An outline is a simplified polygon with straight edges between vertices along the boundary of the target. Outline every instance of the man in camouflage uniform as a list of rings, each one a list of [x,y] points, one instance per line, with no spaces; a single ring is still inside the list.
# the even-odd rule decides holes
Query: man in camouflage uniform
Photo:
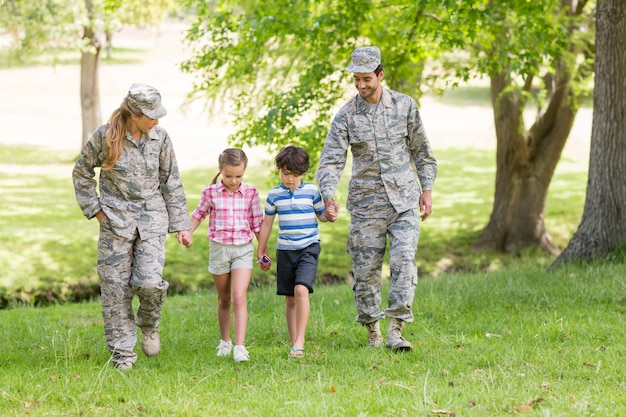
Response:
[[[111,362],[120,370],[131,369],[137,358],[133,350],[137,340],[136,325],[142,330],[142,347],[146,355],[153,356],[160,352],[160,340],[157,332],[162,305],[169,285],[162,277],[165,258],[166,233],[178,232],[179,243],[184,237],[191,238],[187,204],[171,140],[167,132],[158,125],[158,119],[166,115],[159,92],[147,84],[133,84],[119,109],[114,111],[108,124],[99,127],[85,145],[73,171],[73,181],[78,203],[87,219],[96,217],[100,223],[97,269],[100,278],[102,310],[107,348],[112,354]],[[134,293],[140,299],[135,318],[132,306]],[[110,138],[116,135],[119,145],[117,158],[112,157],[115,139]],[[101,167],[99,178],[99,195],[96,190],[95,167]]]
[[[417,267],[415,259],[420,227],[420,219],[425,220],[432,212],[431,192],[437,171],[437,166],[415,102],[411,97],[389,89],[380,84],[384,76],[379,48],[371,46],[356,49],[352,54],[352,63],[347,70],[353,73],[358,94],[342,107],[336,115],[326,138],[316,176],[322,196],[327,206],[336,205],[333,199],[346,161],[348,147],[353,155],[352,169],[346,209],[352,214],[347,246],[351,258],[354,277],[353,288],[357,313],[357,321],[368,328],[368,345],[374,347],[381,346],[383,341],[379,323],[386,315],[389,319],[386,347],[392,350],[411,350],[411,344],[403,338],[401,332],[405,322],[413,322],[411,307],[417,282]],[[390,243],[389,253],[391,277],[387,308],[381,312],[381,271],[388,236]]]

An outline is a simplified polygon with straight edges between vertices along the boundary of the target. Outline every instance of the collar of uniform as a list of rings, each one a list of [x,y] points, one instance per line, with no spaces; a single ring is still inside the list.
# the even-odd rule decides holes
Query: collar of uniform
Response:
[[[159,139],[159,134],[155,131],[155,127],[147,133],[143,132],[140,139],[149,139],[154,140]],[[128,140],[135,141],[131,134],[129,130],[127,128],[126,133],[126,137]]]
[[[158,132],[157,131],[158,126],[154,126],[148,133],[147,135],[150,139],[155,140],[159,139],[160,136]]]

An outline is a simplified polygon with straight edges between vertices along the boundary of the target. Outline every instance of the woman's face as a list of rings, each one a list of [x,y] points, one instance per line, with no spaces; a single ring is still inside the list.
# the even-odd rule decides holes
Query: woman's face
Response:
[[[245,167],[243,163],[236,166],[228,165],[224,165],[222,169],[221,168],[222,182],[225,187],[229,192],[233,192],[237,190],[242,182],[245,171]]]
[[[142,116],[134,118],[138,129],[143,133],[149,133],[152,128],[157,125],[158,125],[158,119],[152,119],[147,116],[143,115]]]

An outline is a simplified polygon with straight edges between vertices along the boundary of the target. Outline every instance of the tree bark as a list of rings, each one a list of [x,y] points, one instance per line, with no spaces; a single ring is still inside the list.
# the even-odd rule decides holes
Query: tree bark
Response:
[[[491,92],[497,140],[496,163],[496,179],[493,209],[488,223],[474,246],[478,248],[494,248],[517,254],[526,247],[537,246],[556,255],[560,251],[553,243],[544,223],[546,199],[550,182],[572,127],[581,97],[576,97],[570,88],[571,77],[564,62],[557,62],[555,76],[546,76],[544,80],[548,103],[545,112],[539,115],[529,130],[525,128],[523,114],[527,96],[522,93],[531,91],[532,77],[527,79],[522,91],[514,88],[512,82],[504,72],[491,78]]]
[[[101,45],[97,38],[96,34],[90,25],[85,25],[83,36],[84,45],[81,54],[81,72],[80,87],[82,118],[82,126],[81,149],[88,140],[92,133],[102,122],[99,89],[99,78],[98,74]],[[91,0],[85,0],[86,7],[91,21],[93,5]]]
[[[576,260],[590,260],[601,255],[607,254],[626,242],[626,54],[626,3],[622,0],[597,0],[597,15],[594,104],[590,152],[589,173],[584,209],[580,225],[565,249],[556,260],[555,264]]]

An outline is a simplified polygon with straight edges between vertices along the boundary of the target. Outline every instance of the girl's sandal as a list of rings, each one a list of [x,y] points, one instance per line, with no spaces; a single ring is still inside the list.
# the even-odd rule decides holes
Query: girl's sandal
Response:
[[[304,348],[300,348],[294,347],[292,346],[290,351],[289,353],[289,357],[292,358],[300,358],[304,356]]]

